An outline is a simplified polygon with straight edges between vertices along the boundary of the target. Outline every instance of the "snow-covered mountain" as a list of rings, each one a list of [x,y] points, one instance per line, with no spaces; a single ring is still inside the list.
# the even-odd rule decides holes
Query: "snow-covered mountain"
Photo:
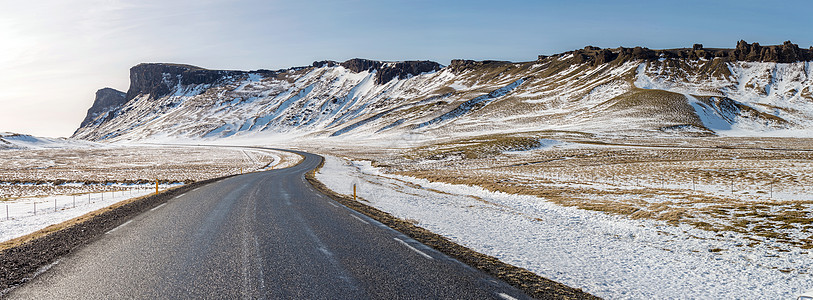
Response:
[[[94,146],[100,144],[84,141],[79,141],[62,138],[53,138],[37,137],[29,135],[7,132],[0,132],[0,150],[33,150],[53,148],[61,148],[84,147]]]
[[[813,123],[813,83],[809,60],[813,60],[813,49],[802,49],[789,42],[774,47],[741,42],[733,49],[706,49],[697,44],[692,48],[653,50],[641,47],[606,49],[591,47],[550,56],[540,56],[536,61],[520,62],[454,60],[448,67],[426,61],[384,62],[356,59],[340,63],[331,61],[316,62],[311,66],[272,71],[218,71],[178,64],[140,64],[131,69],[131,84],[123,103],[99,110],[73,134],[75,138],[99,141],[140,140],[154,138],[219,138],[273,134],[368,138],[396,135],[430,133],[434,136],[480,135],[484,134],[551,131],[638,135],[736,135],[810,134]]]

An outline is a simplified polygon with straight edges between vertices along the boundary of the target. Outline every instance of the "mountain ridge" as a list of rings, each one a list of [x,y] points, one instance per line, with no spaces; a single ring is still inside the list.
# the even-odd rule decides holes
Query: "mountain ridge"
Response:
[[[590,133],[716,135],[722,130],[736,129],[753,132],[808,128],[813,118],[813,83],[808,61],[813,51],[788,42],[781,45],[767,46],[740,41],[734,49],[706,49],[698,43],[691,48],[652,50],[644,47],[603,49],[591,46],[527,62],[452,60],[448,67],[429,61],[384,62],[357,58],[343,62],[317,61],[308,66],[276,70],[239,71],[209,70],[195,66],[171,64],[139,64],[131,69],[131,84],[124,104],[110,112],[107,118],[84,124],[74,134],[74,138],[94,140],[138,140],[157,136],[183,138],[222,138],[263,132],[332,137],[350,135],[361,137],[388,134],[475,135],[493,132],[548,131],[578,131]],[[702,122],[728,122],[722,127]],[[627,120],[632,126],[615,127]]]

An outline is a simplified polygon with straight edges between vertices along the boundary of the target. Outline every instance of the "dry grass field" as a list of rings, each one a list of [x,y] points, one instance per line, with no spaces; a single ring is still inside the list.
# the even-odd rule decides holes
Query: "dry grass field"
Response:
[[[267,150],[244,148],[189,146],[113,146],[102,148],[27,150],[12,150],[0,151],[0,201],[23,197],[68,194],[118,190],[134,185],[152,186],[157,181],[164,184],[193,182],[223,176],[272,168],[279,168],[298,163],[300,157],[291,153]]]
[[[813,248],[813,140],[794,138],[738,138],[726,137],[672,138],[600,137],[576,133],[539,132],[531,134],[495,135],[462,140],[452,140],[410,149],[383,149],[375,153],[336,148],[329,151],[336,155],[371,161],[388,172],[442,182],[480,186],[490,190],[516,194],[535,195],[561,205],[604,212],[633,219],[645,218],[664,221],[674,225],[685,224],[722,234],[728,231],[746,234],[750,237],[741,246],[768,241],[808,249]]]

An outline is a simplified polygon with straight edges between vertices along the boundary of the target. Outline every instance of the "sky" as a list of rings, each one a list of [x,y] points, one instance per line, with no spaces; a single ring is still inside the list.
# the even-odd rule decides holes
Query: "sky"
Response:
[[[541,54],[556,54],[590,45],[609,48],[643,46],[655,49],[685,47],[700,43],[707,47],[733,48],[740,39],[767,45],[790,40],[804,48],[813,45],[813,30],[809,29],[809,16],[813,3],[807,0],[772,2],[744,0],[624,1],[526,1],[322,0],[317,1],[163,0],[34,0],[26,1],[0,0],[0,132],[14,132],[49,137],[68,137],[76,130],[93,101],[96,90],[107,86],[126,92],[129,84],[129,68],[141,62],[169,62],[190,64],[212,69],[277,69],[307,65],[318,60],[342,61],[356,57],[380,60],[433,60],[445,65],[454,58],[529,61]]]

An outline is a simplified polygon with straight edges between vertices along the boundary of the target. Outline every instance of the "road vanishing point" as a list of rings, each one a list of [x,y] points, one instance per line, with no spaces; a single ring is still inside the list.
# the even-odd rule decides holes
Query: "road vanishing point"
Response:
[[[528,299],[525,294],[512,286],[455,260],[331,199],[314,190],[303,175],[318,166],[322,158],[316,155],[298,152],[305,157],[300,164],[290,168],[245,174],[218,181],[187,192],[134,218],[57,261],[46,271],[5,295],[12,299],[182,299],[218,298],[224,299]]]

